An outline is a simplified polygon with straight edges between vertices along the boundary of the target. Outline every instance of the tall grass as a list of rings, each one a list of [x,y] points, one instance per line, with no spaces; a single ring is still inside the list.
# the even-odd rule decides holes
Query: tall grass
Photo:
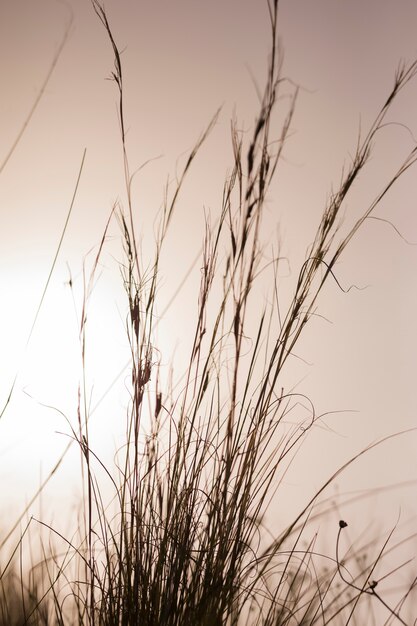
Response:
[[[388,594],[396,576],[384,567],[390,536],[345,548],[346,521],[340,520],[328,555],[318,549],[317,523],[331,511],[331,506],[316,506],[328,486],[346,467],[379,443],[363,450],[331,476],[286,527],[270,527],[270,506],[287,506],[280,498],[280,484],[294,455],[301,454],[300,444],[320,419],[309,398],[310,418],[288,426],[288,418],[303,393],[284,389],[285,368],[314,312],[321,293],[328,280],[341,289],[334,266],[355,235],[391,188],[417,160],[417,148],[413,149],[352,226],[343,230],[342,210],[357,179],[366,169],[374,142],[397,95],[417,73],[417,62],[399,67],[390,93],[370,128],[358,141],[356,150],[339,186],[326,205],[309,250],[297,274],[290,303],[283,311],[279,289],[279,256],[265,265],[261,238],[263,213],[270,186],[279,166],[291,126],[298,92],[294,88],[278,135],[274,118],[284,83],[277,43],[278,0],[269,2],[271,46],[267,79],[251,136],[245,138],[234,121],[230,127],[234,161],[223,189],[223,202],[215,222],[206,221],[201,254],[201,279],[196,301],[196,325],[190,329],[191,346],[181,385],[173,386],[163,373],[156,335],[161,254],[183,183],[220,113],[216,114],[190,153],[175,190],[166,193],[152,259],[143,259],[139,239],[125,129],[122,59],[104,8],[98,0],[91,2],[112,46],[115,61],[112,77],[117,87],[127,200],[127,206],[115,205],[103,234],[86,288],[80,323],[81,350],[84,355],[87,305],[111,220],[118,219],[125,253],[120,268],[126,295],[126,330],[130,347],[130,372],[125,444],[118,452],[114,468],[106,466],[97,454],[89,430],[89,410],[85,377],[79,385],[77,426],[70,425],[72,440],[79,448],[83,465],[84,497],[80,528],[69,538],[41,519],[30,518],[26,532],[47,528],[51,536],[38,562],[25,572],[18,557],[3,567],[0,624],[168,625],[289,625],[389,623],[411,624],[415,583]],[[270,299],[260,298],[258,286],[267,276],[271,287]],[[27,532],[16,543],[15,558],[27,540]],[[112,497],[105,496],[105,484],[111,484]]]

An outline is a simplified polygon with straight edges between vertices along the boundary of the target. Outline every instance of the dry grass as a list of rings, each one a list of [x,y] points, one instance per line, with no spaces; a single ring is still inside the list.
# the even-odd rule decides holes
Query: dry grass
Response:
[[[85,380],[79,386],[78,428],[72,428],[72,442],[79,446],[84,468],[85,494],[83,522],[75,537],[58,537],[66,547],[63,553],[46,548],[37,565],[17,576],[11,564],[2,571],[1,624],[171,625],[295,625],[372,623],[373,611],[381,610],[389,623],[411,624],[408,619],[415,583],[386,596],[386,581],[395,586],[395,573],[378,575],[390,540],[364,542],[342,553],[344,522],[340,521],[333,552],[326,556],[317,551],[315,525],[319,514],[314,506],[326,488],[347,465],[331,476],[291,524],[270,538],[266,516],[273,498],[279,502],[279,484],[301,441],[320,418],[311,404],[311,420],[287,429],[286,418],[301,395],[282,387],[284,369],[311,318],[324,285],[330,279],[338,284],[334,265],[362,225],[402,174],[416,163],[417,149],[413,150],[348,232],[341,236],[342,208],[356,179],[366,168],[373,142],[399,92],[417,74],[417,63],[399,68],[390,94],[367,134],[359,140],[352,162],[325,208],[308,255],[299,270],[292,299],[285,315],[279,310],[278,258],[264,268],[260,235],[266,197],[282,155],[298,97],[295,88],[279,136],[270,136],[282,79],[277,47],[277,0],[270,3],[271,45],[268,78],[251,138],[247,139],[232,124],[233,168],[224,186],[222,206],[215,227],[207,221],[203,244],[197,316],[184,381],[180,390],[163,384],[155,332],[161,252],[183,182],[217,118],[217,113],[189,156],[175,191],[166,198],[152,262],[144,264],[135,228],[135,210],[125,133],[121,57],[103,6],[96,0],[91,3],[110,40],[115,60],[113,77],[119,93],[119,116],[128,204],[126,211],[115,205],[100,243],[84,300],[80,332],[84,347],[86,308],[111,219],[116,216],[122,232],[124,257],[121,268],[127,299],[126,329],[131,350],[129,400],[125,446],[119,452],[116,468],[104,467],[89,436],[89,413]],[[270,301],[255,309],[257,283],[269,271],[272,290]],[[104,501],[102,473],[112,486],[112,501]],[[45,521],[30,519],[30,529],[46,526]],[[16,542],[16,556],[27,539],[26,535]],[[150,431],[143,435],[143,424],[151,422]],[[10,607],[20,607],[14,618]],[[59,534],[48,526],[52,537]]]

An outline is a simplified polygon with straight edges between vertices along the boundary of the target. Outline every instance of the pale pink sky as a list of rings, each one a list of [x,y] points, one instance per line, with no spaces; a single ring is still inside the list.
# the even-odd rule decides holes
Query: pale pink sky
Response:
[[[98,242],[113,201],[124,196],[115,86],[106,80],[114,65],[109,44],[88,0],[58,1],[1,0],[0,7],[0,163],[5,157],[34,101],[61,40],[72,8],[73,18],[69,39],[32,121],[0,178],[0,286],[2,297],[0,333],[0,400],[4,402],[17,367],[21,367],[14,399],[0,426],[1,509],[12,501],[17,511],[51,466],[68,439],[55,431],[68,432],[65,422],[38,404],[43,402],[73,413],[77,375],[76,317],[67,282],[69,265],[80,296],[82,259]],[[132,171],[150,157],[161,157],[147,166],[134,185],[139,227],[147,247],[167,176],[172,177],[218,107],[223,104],[222,114],[185,187],[164,258],[161,309],[173,292],[172,284],[183,276],[199,249],[205,208],[215,216],[219,208],[224,177],[233,160],[229,137],[230,120],[235,111],[242,127],[250,130],[256,112],[257,98],[252,76],[262,87],[269,39],[266,5],[262,0],[107,1],[105,7],[119,47],[123,49],[128,147]],[[291,375],[302,391],[313,398],[319,412],[350,409],[358,413],[338,413],[327,422],[337,433],[317,432],[309,439],[288,481],[294,508],[340,464],[366,444],[388,434],[416,426],[416,247],[406,245],[388,225],[370,220],[339,262],[338,277],[343,284],[369,285],[368,289],[344,294],[330,283],[320,303],[320,312],[333,323],[314,320],[298,351],[309,364],[295,364]],[[283,73],[301,87],[292,134],[279,176],[270,193],[266,232],[275,233],[278,225],[294,277],[303,260],[327,196],[354,149],[359,127],[366,129],[391,88],[398,61],[417,58],[417,3],[411,0],[348,0],[281,0],[280,29],[285,57]],[[95,375],[93,406],[124,362],[123,307],[117,267],[112,258],[110,243],[95,301],[94,352],[90,359]],[[389,118],[409,127],[390,126],[382,133],[369,168],[345,209],[357,215],[413,146],[417,132],[417,80],[402,93]],[[342,491],[379,486],[417,478],[415,434],[393,441],[363,460],[340,481]],[[417,243],[416,172],[409,172],[376,213],[392,221],[406,238]],[[45,306],[31,344],[24,353],[24,345],[67,212],[84,147],[88,152],[74,211]],[[162,348],[169,352],[187,331],[199,268],[168,315],[169,326],[160,335]],[[405,520],[414,515],[415,487],[390,491],[379,504],[387,513],[388,526],[395,522],[400,506]],[[113,448],[112,420],[103,408],[96,435],[106,434],[101,445],[110,454]],[[61,486],[51,487],[57,498],[76,470],[67,463]],[[107,405],[120,411],[120,396],[116,392]]]

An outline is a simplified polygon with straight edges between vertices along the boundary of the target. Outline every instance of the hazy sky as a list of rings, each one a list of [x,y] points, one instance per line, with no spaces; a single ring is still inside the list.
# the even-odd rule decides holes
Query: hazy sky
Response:
[[[115,199],[125,200],[115,85],[106,80],[113,68],[112,52],[105,34],[88,0],[0,0],[0,163],[6,156],[37,96],[72,15],[69,37],[28,128],[0,177],[0,287],[2,299],[0,333],[0,400],[4,403],[15,373],[20,368],[14,398],[0,425],[0,455],[1,507],[12,501],[18,510],[65,447],[69,430],[63,416],[40,405],[53,405],[74,418],[79,353],[74,305],[67,282],[71,273],[76,297],[82,294],[82,261],[90,262]],[[255,83],[262,87],[269,48],[268,14],[263,0],[109,0],[104,4],[117,42],[123,53],[128,151],[132,172],[148,159],[156,158],[137,177],[133,187],[138,226],[146,247],[151,240],[155,217],[163,198],[163,185],[183,167],[185,156],[220,105],[222,113],[185,186],[164,257],[161,294],[161,310],[199,250],[205,209],[216,216],[221,200],[223,180],[232,163],[230,120],[235,114],[242,129],[251,130],[258,103]],[[417,335],[416,247],[407,244],[384,222],[369,221],[338,264],[338,278],[347,287],[352,283],[369,288],[344,294],[329,285],[320,304],[320,312],[333,323],[314,320],[300,348],[305,363],[294,365],[293,377],[302,391],[313,398],[319,412],[354,410],[329,417],[327,423],[335,432],[318,431],[310,437],[287,483],[296,503],[303,499],[307,467],[311,489],[316,489],[337,466],[372,440],[417,425],[415,384]],[[398,62],[417,58],[417,3],[412,0],[281,0],[280,29],[284,58],[283,73],[301,88],[284,162],[269,196],[266,225],[272,239],[279,232],[294,277],[308,247],[328,194],[339,182],[342,168],[354,151],[360,127],[365,131],[389,92]],[[94,351],[89,357],[93,407],[126,360],[121,288],[111,241],[91,308],[96,322],[89,328]],[[403,91],[389,118],[404,125],[388,125],[375,144],[375,154],[345,210],[357,216],[414,145],[417,134],[417,80]],[[416,435],[407,435],[388,444],[366,458],[340,482],[344,491],[417,479]],[[411,170],[379,207],[377,215],[390,220],[407,239],[417,243],[416,172]],[[187,331],[188,313],[196,301],[197,270],[169,311],[171,326],[160,334],[161,350],[181,349],[181,335]],[[88,151],[74,210],[47,297],[29,347],[23,350],[67,214],[84,148]],[[95,433],[109,452],[113,449],[114,414],[122,410],[120,391],[97,416]],[[385,498],[389,526],[395,523],[400,506],[405,520],[412,515],[415,487],[390,491]],[[59,497],[77,471],[75,462],[63,468],[64,481],[51,488]],[[118,232],[115,224],[110,231],[116,247]],[[290,82],[282,94],[290,94]]]

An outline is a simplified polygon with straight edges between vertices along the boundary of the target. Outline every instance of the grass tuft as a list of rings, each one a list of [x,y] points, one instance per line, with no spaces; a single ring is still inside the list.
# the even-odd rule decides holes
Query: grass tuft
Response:
[[[391,91],[367,133],[360,137],[351,163],[324,209],[308,253],[297,274],[287,311],[280,305],[278,271],[280,256],[265,264],[263,253],[262,222],[268,193],[279,166],[292,123],[298,92],[294,87],[278,135],[275,115],[284,81],[277,42],[278,0],[268,3],[271,31],[271,51],[266,82],[251,136],[245,137],[234,121],[230,127],[234,161],[224,185],[221,209],[214,225],[207,217],[202,245],[200,285],[196,301],[196,323],[190,331],[190,348],[181,387],[166,381],[156,335],[161,255],[185,178],[218,119],[218,110],[190,153],[174,190],[167,194],[158,227],[153,259],[144,262],[136,228],[136,216],[126,139],[121,55],[103,5],[97,0],[91,2],[113,49],[114,67],[111,76],[116,85],[128,207],[117,203],[112,209],[89,276],[84,275],[85,293],[80,320],[81,355],[85,364],[87,310],[111,221],[118,221],[124,250],[120,270],[126,296],[125,324],[130,350],[125,446],[119,449],[114,467],[107,467],[97,454],[89,428],[90,412],[85,371],[78,390],[77,426],[69,424],[71,443],[80,449],[84,494],[80,528],[69,538],[41,519],[31,518],[27,528],[48,531],[50,538],[37,563],[24,572],[24,551],[29,534],[23,533],[6,568],[1,573],[0,624],[69,624],[110,626],[259,625],[267,626],[370,623],[374,611],[382,611],[384,623],[410,624],[405,616],[413,602],[416,580],[392,595],[389,585],[402,566],[387,574],[384,561],[393,536],[351,545],[343,552],[348,524],[342,519],[330,531],[332,550],[322,553],[316,523],[329,515],[318,510],[319,497],[343,470],[382,441],[363,449],[329,478],[287,527],[270,528],[271,504],[286,507],[280,499],[280,485],[300,445],[320,420],[311,401],[300,393],[285,389],[284,378],[287,364],[316,309],[321,292],[329,279],[342,289],[334,267],[347,246],[399,178],[417,162],[417,148],[413,148],[364,212],[343,235],[343,208],[358,178],[366,169],[375,140],[397,95],[417,74],[417,62],[399,68]],[[289,422],[301,398],[310,406],[309,421]],[[271,297],[260,304],[258,283],[267,276],[271,285]],[[51,476],[41,486],[37,497]]]

